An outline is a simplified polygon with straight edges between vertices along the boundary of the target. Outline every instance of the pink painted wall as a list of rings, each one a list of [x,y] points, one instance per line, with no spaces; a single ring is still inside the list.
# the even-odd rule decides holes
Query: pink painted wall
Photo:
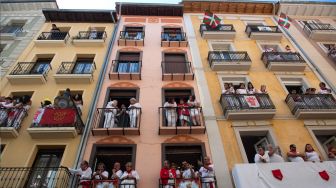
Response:
[[[113,46],[113,51],[111,55],[107,73],[104,77],[104,82],[99,97],[99,101],[97,107],[105,107],[104,101],[107,89],[110,85],[120,82],[130,82],[139,86],[140,90],[139,101],[142,106],[141,129],[140,127],[141,135],[139,136],[124,136],[127,138],[132,140],[137,144],[136,159],[136,169],[140,175],[141,180],[138,184],[140,188],[154,188],[158,187],[159,172],[161,168],[161,144],[166,140],[176,135],[165,136],[158,135],[159,127],[159,118],[158,107],[162,106],[162,87],[167,84],[175,82],[173,81],[162,81],[161,67],[162,55],[162,51],[169,49],[178,49],[173,47],[164,48],[160,47],[161,39],[162,26],[171,24],[178,25],[183,27],[183,18],[178,18],[181,23],[161,23],[160,17],[141,17],[143,18],[147,18],[147,22],[143,23],[135,23],[145,25],[145,46],[135,48],[142,50],[142,80],[110,80],[108,74],[111,68],[111,64],[112,60],[116,59],[117,51],[124,48],[129,48],[129,46],[118,46],[117,39]],[[84,159],[89,160],[91,153],[92,144],[108,136],[94,136],[90,135],[86,149]],[[207,134],[202,134],[198,135],[189,135],[205,143],[206,154],[210,156],[210,151],[207,142]],[[197,99],[199,102],[199,96],[196,84],[196,80],[191,81],[178,81],[181,83],[188,84],[193,87]],[[117,38],[119,38],[119,31],[123,30],[124,24],[131,24],[136,22],[125,22],[125,18],[136,18],[129,16],[123,18],[119,26],[117,34]],[[188,56],[188,60],[192,62],[192,59],[188,47],[181,47],[180,49],[187,51]],[[148,23],[151,22],[155,22],[158,21],[157,23]],[[171,19],[177,19],[176,17]],[[133,21],[137,19],[132,19]]]

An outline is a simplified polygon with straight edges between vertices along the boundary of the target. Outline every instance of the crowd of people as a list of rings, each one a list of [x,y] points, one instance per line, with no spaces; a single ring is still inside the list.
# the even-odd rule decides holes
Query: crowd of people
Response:
[[[248,82],[247,87],[247,89],[244,83],[240,83],[238,88],[236,90],[234,87],[233,83],[224,83],[224,89],[222,90],[222,94],[255,94],[259,93],[262,94],[266,94],[268,93],[266,89],[266,85],[261,85],[260,90],[255,89],[255,88],[251,82]]]
[[[191,126],[189,125],[199,126],[201,125],[200,108],[200,104],[197,100],[196,102],[196,97],[192,94],[186,102],[183,98],[179,98],[179,104],[176,104],[175,100],[174,98],[170,98],[164,103],[164,107],[166,122],[166,126],[170,127],[174,127],[178,125],[181,126]]]
[[[20,127],[21,122],[26,115],[26,112],[30,109],[31,105],[31,97],[28,95],[22,95],[24,96],[14,97],[1,97],[0,95],[0,127],[12,127],[16,128]]]
[[[105,111],[104,116],[105,114],[105,118],[103,127],[106,128],[126,127],[130,127],[133,128],[137,127],[137,123],[139,122],[139,118],[141,111],[141,106],[134,97],[129,100],[130,104],[128,108],[125,107],[127,106],[123,104],[122,103],[120,109],[118,106],[118,102],[117,100],[113,100],[107,103],[107,104],[104,110]]]
[[[311,144],[306,144],[303,153],[297,151],[296,146],[295,144],[291,144],[289,147],[290,149],[287,153],[287,158],[289,162],[302,162],[306,161],[315,162],[322,162],[322,159],[320,155],[316,152]],[[267,149],[266,151],[264,147],[260,146],[259,146],[254,158],[255,163],[269,163],[284,162],[284,160],[281,155],[277,154],[279,149],[279,147],[272,148],[274,147],[271,144],[267,145]],[[328,158],[331,160],[336,160],[336,148],[332,146],[329,146],[328,151]]]
[[[124,173],[121,169],[121,166],[119,162],[115,162],[112,170],[111,175],[107,170],[106,172],[106,167],[104,163],[99,163],[95,171],[93,172],[89,165],[88,161],[81,161],[80,168],[76,169],[69,169],[72,175],[78,176],[79,180],[79,187],[84,188],[92,188],[90,187],[99,188],[136,188],[136,182],[140,179],[139,175],[135,169],[134,170],[131,162],[127,162],[125,166],[126,171],[125,169]]]
[[[176,163],[171,163],[167,160],[164,161],[164,165],[160,172],[160,177],[161,181],[160,184],[165,188],[173,188],[177,187],[182,188],[200,188],[198,187],[207,188],[215,188],[215,178],[214,165],[210,161],[210,157],[204,157],[203,163],[199,162],[201,167],[198,171],[189,163],[187,161],[183,161],[180,167],[176,167]]]

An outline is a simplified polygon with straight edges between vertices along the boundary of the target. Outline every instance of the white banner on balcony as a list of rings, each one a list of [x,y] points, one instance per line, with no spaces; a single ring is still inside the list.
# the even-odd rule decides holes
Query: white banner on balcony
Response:
[[[245,101],[248,103],[249,107],[253,108],[257,108],[261,106],[260,105],[256,97],[254,96],[244,96]]]
[[[239,164],[235,165],[232,171],[232,174],[236,188],[302,188],[335,188],[336,182],[336,161],[325,161],[321,163],[303,162],[267,163],[269,164]],[[278,168],[281,172],[282,176],[282,180],[278,179],[273,176],[272,170],[277,170]],[[318,172],[326,171],[329,177],[328,180],[323,179]]]

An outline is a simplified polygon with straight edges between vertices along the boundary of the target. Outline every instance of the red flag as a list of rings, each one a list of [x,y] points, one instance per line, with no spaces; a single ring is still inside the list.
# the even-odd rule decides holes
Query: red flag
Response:
[[[320,177],[325,180],[328,181],[329,180],[329,176],[327,172],[324,170],[320,172],[319,173]]]
[[[274,169],[276,170],[272,170],[272,173],[275,178],[281,181],[283,178],[283,177],[282,173],[280,169]]]
[[[204,15],[203,22],[204,23],[208,25],[213,28],[215,28],[220,24],[221,20],[221,19],[214,14],[210,12],[206,12]]]
[[[287,29],[289,29],[291,21],[293,20],[286,15],[287,14],[281,13],[280,14],[278,22],[279,25]]]
[[[76,110],[74,109],[57,109],[47,108],[47,110],[46,108],[39,124],[43,126],[44,125],[67,125],[72,124],[75,122],[76,114]]]

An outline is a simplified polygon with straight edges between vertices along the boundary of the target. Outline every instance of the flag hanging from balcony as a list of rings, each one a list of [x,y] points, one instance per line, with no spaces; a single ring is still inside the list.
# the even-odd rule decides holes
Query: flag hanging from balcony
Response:
[[[289,29],[291,21],[292,21],[291,18],[289,18],[286,14],[282,13],[281,12],[279,17],[278,24],[279,25],[287,29]]]
[[[260,105],[256,97],[254,96],[244,96],[245,101],[247,102],[248,106],[252,108],[256,108],[260,107]]]
[[[203,22],[204,23],[208,25],[212,28],[215,28],[220,24],[221,20],[221,19],[214,14],[210,12],[206,12],[204,15]]]
[[[75,109],[60,109],[46,108],[41,118],[41,121],[38,123],[41,125],[55,125],[66,126],[74,124],[76,119],[76,113]]]

